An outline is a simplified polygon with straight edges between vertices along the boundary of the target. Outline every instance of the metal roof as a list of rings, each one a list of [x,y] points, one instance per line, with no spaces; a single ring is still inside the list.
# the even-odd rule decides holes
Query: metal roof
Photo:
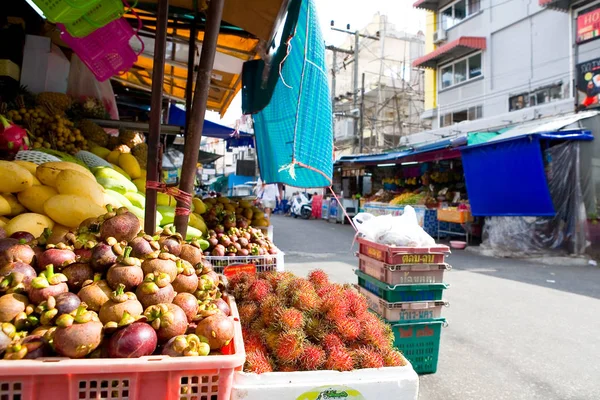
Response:
[[[443,45],[432,52],[415,60],[413,63],[413,67],[435,68],[440,60],[440,59],[448,57],[459,57],[473,50],[484,50],[486,47],[486,37],[476,37],[464,36]]]

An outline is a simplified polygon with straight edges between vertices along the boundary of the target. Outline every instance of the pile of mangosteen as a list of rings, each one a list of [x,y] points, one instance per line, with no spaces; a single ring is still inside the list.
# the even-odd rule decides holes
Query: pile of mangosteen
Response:
[[[45,232],[39,239],[26,232],[18,232],[9,237],[0,237],[0,356],[8,360],[60,357],[129,358],[160,354],[174,357],[219,355],[234,337],[234,323],[225,291],[227,282],[225,277],[216,273],[204,255],[198,242],[184,242],[181,235],[167,228],[152,235],[141,232],[140,220],[124,207],[95,219],[86,220],[74,233],[65,229]]]

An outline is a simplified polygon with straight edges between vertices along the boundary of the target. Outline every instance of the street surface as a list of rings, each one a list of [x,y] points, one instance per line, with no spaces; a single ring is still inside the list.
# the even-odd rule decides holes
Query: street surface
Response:
[[[537,400],[600,400],[600,317],[600,267],[549,266],[517,260],[487,258],[456,249],[448,261],[454,269],[444,275],[451,288],[445,291],[445,298],[451,305],[442,312],[450,325],[442,331],[440,357],[437,373],[420,377],[420,400]],[[305,275],[314,268],[324,269],[334,281],[341,283],[356,283],[357,260],[353,255],[357,248],[351,249],[354,233],[350,226],[314,220],[307,221],[280,216],[273,216],[275,244],[285,252],[285,268],[299,275]],[[389,399],[397,399],[391,392]]]

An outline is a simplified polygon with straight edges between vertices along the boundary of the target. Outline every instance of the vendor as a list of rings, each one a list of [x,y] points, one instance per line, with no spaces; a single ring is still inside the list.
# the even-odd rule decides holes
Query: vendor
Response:
[[[264,208],[265,215],[270,218],[272,210],[276,207],[278,201],[280,201],[280,193],[279,188],[277,184],[266,184],[259,182],[257,193],[257,197],[259,198],[260,202]]]

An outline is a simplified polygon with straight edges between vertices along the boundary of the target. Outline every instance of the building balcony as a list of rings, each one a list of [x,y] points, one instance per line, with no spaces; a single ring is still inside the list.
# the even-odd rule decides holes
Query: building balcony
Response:
[[[444,60],[461,57],[475,50],[485,50],[486,46],[486,37],[481,37],[464,36],[447,43],[439,47],[435,50],[417,59],[413,63],[413,67],[430,68],[436,68],[439,62]]]
[[[438,11],[439,7],[439,0],[417,0],[413,5],[414,9],[415,8],[423,9],[435,12]]]
[[[539,0],[539,5],[545,7],[550,8],[561,11],[568,11],[570,7],[575,1],[569,0]]]

